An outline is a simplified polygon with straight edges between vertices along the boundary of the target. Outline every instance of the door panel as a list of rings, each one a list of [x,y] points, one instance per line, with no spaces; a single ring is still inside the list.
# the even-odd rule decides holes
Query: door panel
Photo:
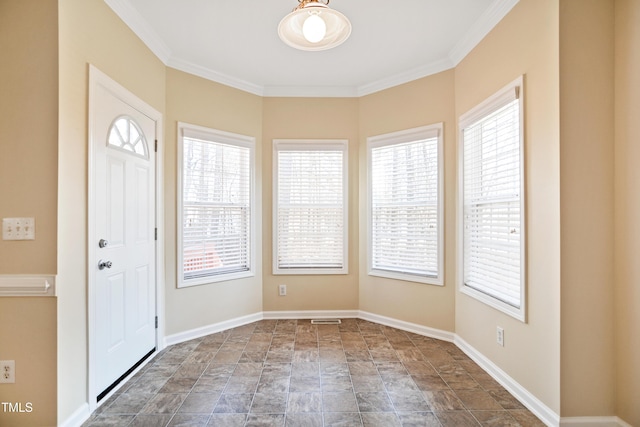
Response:
[[[149,200],[145,197],[136,197],[135,201],[136,207],[136,224],[135,228],[136,236],[136,244],[143,244],[149,240],[149,234],[150,226],[149,221],[150,217],[149,212]],[[149,169],[137,165],[136,170],[136,192],[140,195],[148,194],[150,190],[149,175]]]
[[[106,327],[108,332],[109,342],[107,351],[110,353],[117,351],[118,347],[123,345],[125,338],[124,320],[125,302],[125,291],[124,274],[119,273],[111,275],[107,278],[106,288],[107,296],[106,301],[107,309],[105,312]]]
[[[89,242],[95,249],[92,261],[95,311],[94,362],[93,370],[98,394],[107,389],[156,347],[155,326],[156,283],[155,270],[155,157],[152,146],[155,139],[156,122],[124,101],[107,87],[96,85],[91,95],[93,105],[91,138],[93,153],[94,184],[92,189],[94,208],[94,241]],[[109,242],[105,247],[97,245],[100,238]],[[103,261],[103,268],[98,267]]]
[[[139,308],[136,319],[136,333],[139,334],[144,333],[144,329],[152,326],[149,323],[150,318],[149,313],[149,307],[143,303],[149,300],[149,288],[147,285],[149,282],[148,276],[149,276],[148,266],[147,265],[136,268],[137,300],[137,304]]]
[[[112,248],[118,246],[124,245],[125,231],[125,220],[124,216],[125,212],[125,187],[125,166],[123,160],[110,157],[106,158],[108,165],[106,182],[107,204],[108,213],[106,226],[107,226],[105,237],[110,243]]]

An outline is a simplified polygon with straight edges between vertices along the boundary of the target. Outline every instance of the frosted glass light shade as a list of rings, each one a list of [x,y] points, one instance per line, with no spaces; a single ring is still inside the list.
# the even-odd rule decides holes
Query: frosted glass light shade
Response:
[[[286,44],[297,49],[309,51],[317,51],[329,49],[337,46],[341,44],[348,38],[351,33],[351,25],[349,21],[343,14],[328,7],[324,4],[314,1],[298,8],[284,17],[281,21],[278,27],[278,35]],[[318,36],[320,28],[316,34],[309,28],[313,26],[313,19],[318,24],[317,19],[312,17],[314,16],[321,19],[326,27],[326,31],[323,38],[318,39],[313,37],[312,33]],[[321,27],[321,23],[317,26]]]
[[[323,19],[316,14],[312,14],[304,20],[303,27],[302,26],[303,35],[308,42],[314,43],[318,43],[325,37],[326,33],[326,25]]]

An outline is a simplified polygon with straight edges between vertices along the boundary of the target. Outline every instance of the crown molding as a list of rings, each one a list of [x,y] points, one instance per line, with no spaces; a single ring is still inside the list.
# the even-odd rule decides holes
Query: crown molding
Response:
[[[253,94],[264,97],[321,97],[325,98],[334,97],[359,97],[357,88],[349,86],[279,86],[275,85],[271,86],[263,86],[225,74],[216,71],[179,58],[170,58],[166,64],[169,67],[221,84]]]
[[[408,70],[404,72],[362,85],[357,87],[357,96],[359,97],[371,94],[377,92],[435,74],[453,68],[454,65],[449,58],[442,58],[431,63]]]
[[[356,88],[349,86],[279,86],[275,85],[271,86],[263,86],[225,74],[216,71],[179,58],[170,58],[166,64],[169,67],[230,87],[263,97],[307,97],[311,98],[316,97],[355,97],[359,96]]]
[[[520,0],[495,0],[490,6],[470,28],[449,53],[448,56],[455,67],[482,41],[482,40],[510,11]]]
[[[333,98],[346,97],[350,98],[359,96],[358,93],[357,88],[350,86],[274,86],[265,86],[263,96],[268,97],[284,97]]]
[[[172,55],[170,48],[165,43],[162,39],[148,23],[144,18],[130,3],[125,0],[103,0],[120,18],[141,40],[166,66]]]
[[[218,83],[260,96],[264,96],[265,89],[264,86],[230,76],[185,60],[173,57],[164,63],[169,67]]]
[[[174,56],[169,48],[138,11],[125,0],[103,0],[166,66],[218,83],[263,97],[361,97],[438,73],[453,68],[459,64],[520,0],[495,0],[490,6],[470,28],[465,35],[451,50],[446,57],[406,71],[358,86],[300,86],[262,85],[234,77]]]

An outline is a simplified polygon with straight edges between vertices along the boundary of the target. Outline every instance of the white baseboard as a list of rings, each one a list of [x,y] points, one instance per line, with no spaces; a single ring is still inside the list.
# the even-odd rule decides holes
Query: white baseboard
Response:
[[[456,335],[454,343],[491,376],[543,422],[549,426],[559,426],[560,416],[547,406],[527,390],[495,364],[460,337]]]
[[[615,419],[618,424],[618,426],[625,427],[632,427],[632,425],[628,423],[616,416]]]
[[[309,310],[307,311],[271,311],[263,312],[263,319],[319,319],[352,318],[358,318],[359,310]]]
[[[463,351],[543,422],[547,425],[553,427],[563,426],[578,427],[632,427],[617,417],[568,417],[562,418],[528,391],[490,360],[474,348],[463,339],[454,333],[424,326],[359,310],[312,310],[308,311],[274,311],[260,312],[193,329],[164,337],[165,346],[171,345],[241,326],[264,319],[307,319],[330,318],[358,318],[420,335],[438,339],[453,343]],[[59,426],[64,427],[78,427],[90,417],[88,404],[84,404]]]
[[[164,343],[168,346],[233,328],[264,319],[306,319],[329,318],[358,318],[420,335],[455,343],[459,347],[501,384],[507,389],[547,425],[557,427],[559,423],[559,416],[552,411],[537,399],[488,359],[455,334],[451,332],[441,330],[387,317],[364,311],[354,310],[312,310],[308,311],[273,311],[261,312],[197,328],[165,337]]]
[[[449,342],[454,342],[455,334],[450,332],[428,327],[417,324],[399,320],[363,311],[359,311],[359,318],[384,325],[420,335],[438,339]]]
[[[352,310],[339,311],[331,310],[318,310],[316,311],[280,311],[260,312],[236,318],[213,324],[189,330],[176,334],[170,335],[165,337],[164,342],[165,346],[173,345],[193,339],[241,326],[264,319],[306,319],[329,318],[353,318],[358,317],[358,310]]]
[[[631,425],[625,422],[618,417],[614,416],[608,417],[564,417],[560,419],[560,426],[583,427],[632,427]]]
[[[180,333],[169,335],[164,338],[164,345],[167,346],[176,344],[193,339],[241,326],[263,319],[263,313],[261,312],[256,313],[236,318],[213,324],[185,331]]]
[[[65,420],[58,424],[59,427],[77,427],[82,425],[91,415],[90,409],[88,403],[84,403]]]

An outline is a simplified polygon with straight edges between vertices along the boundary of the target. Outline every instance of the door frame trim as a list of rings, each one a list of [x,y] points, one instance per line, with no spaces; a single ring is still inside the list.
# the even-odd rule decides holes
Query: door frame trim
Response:
[[[88,164],[87,211],[87,318],[88,359],[87,364],[87,397],[90,413],[98,407],[97,397],[101,390],[97,390],[95,371],[96,367],[95,318],[95,268],[94,261],[96,253],[96,245],[90,243],[96,241],[95,220],[95,195],[93,190],[95,185],[95,175],[94,164],[95,158],[93,132],[95,126],[93,114],[96,110],[94,91],[98,85],[105,87],[124,102],[151,118],[156,124],[157,149],[155,153],[155,226],[159,230],[155,244],[155,273],[156,297],[155,312],[158,319],[158,326],[155,333],[156,343],[156,353],[164,349],[165,318],[161,315],[165,312],[164,273],[164,159],[163,153],[164,149],[163,117],[161,113],[139,98],[93,65],[88,63],[89,84],[88,97],[88,127],[87,131],[88,151],[87,160]],[[110,394],[114,393],[119,387],[115,387]],[[139,368],[129,375],[131,376],[137,372]],[[109,394],[102,401],[107,401]],[[126,380],[120,383],[125,384]]]

